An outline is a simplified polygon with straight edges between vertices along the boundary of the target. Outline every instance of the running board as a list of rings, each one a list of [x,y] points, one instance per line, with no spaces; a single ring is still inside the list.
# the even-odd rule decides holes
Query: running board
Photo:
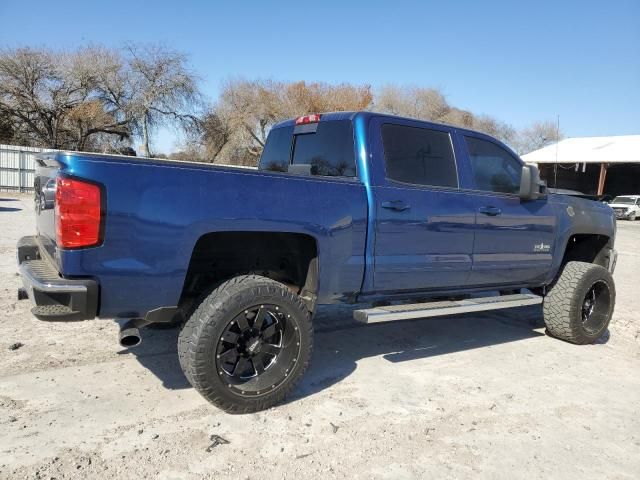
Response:
[[[456,301],[437,301],[418,304],[397,305],[358,310],[352,312],[355,320],[364,323],[373,323],[431,317],[466,313],[534,305],[542,303],[543,297],[531,294],[514,294],[510,295],[487,297],[481,297]]]

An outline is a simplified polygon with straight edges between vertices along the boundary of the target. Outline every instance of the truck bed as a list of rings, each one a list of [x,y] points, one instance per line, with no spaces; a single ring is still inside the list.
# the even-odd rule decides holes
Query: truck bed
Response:
[[[36,184],[45,185],[46,179],[58,176],[71,176],[90,180],[99,179],[105,192],[103,242],[97,247],[75,250],[56,248],[53,205],[37,212],[38,240],[62,276],[72,278],[95,277],[101,286],[100,316],[132,318],[161,306],[177,305],[184,283],[190,258],[198,239],[209,232],[232,230],[288,232],[313,235],[318,241],[318,251],[334,259],[321,273],[324,297],[318,300],[329,302],[349,296],[360,289],[363,277],[367,208],[364,186],[356,179],[332,177],[309,177],[191,162],[80,153],[58,153],[40,156]]]

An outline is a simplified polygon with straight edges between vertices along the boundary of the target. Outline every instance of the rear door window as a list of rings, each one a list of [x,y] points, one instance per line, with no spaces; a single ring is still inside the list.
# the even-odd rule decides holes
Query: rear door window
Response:
[[[394,124],[384,124],[382,128],[382,137],[385,156],[386,175],[389,179],[405,183],[420,185],[457,188],[458,184],[457,169],[450,135],[446,132]]]

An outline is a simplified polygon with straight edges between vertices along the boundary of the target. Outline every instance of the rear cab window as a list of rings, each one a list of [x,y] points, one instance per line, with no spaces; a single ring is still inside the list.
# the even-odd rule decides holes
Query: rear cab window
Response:
[[[259,169],[264,170],[282,172],[287,172],[290,161],[291,150],[292,142],[293,126],[282,127],[271,130],[266,141],[259,163]]]
[[[307,128],[295,127],[291,125],[272,129],[267,139],[259,164],[259,169],[268,171],[304,173],[315,176],[350,177],[356,176],[355,148],[351,120],[331,120],[303,126]]]

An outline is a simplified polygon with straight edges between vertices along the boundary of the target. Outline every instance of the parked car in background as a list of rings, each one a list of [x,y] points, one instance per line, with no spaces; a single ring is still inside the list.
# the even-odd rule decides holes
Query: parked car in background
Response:
[[[44,185],[37,192],[36,197],[35,195],[36,209],[37,211],[46,209],[53,208],[54,204],[56,187],[56,178],[44,178]]]
[[[617,196],[611,201],[609,205],[614,211],[617,219],[635,220],[640,214],[640,195],[626,195],[624,196]]]

